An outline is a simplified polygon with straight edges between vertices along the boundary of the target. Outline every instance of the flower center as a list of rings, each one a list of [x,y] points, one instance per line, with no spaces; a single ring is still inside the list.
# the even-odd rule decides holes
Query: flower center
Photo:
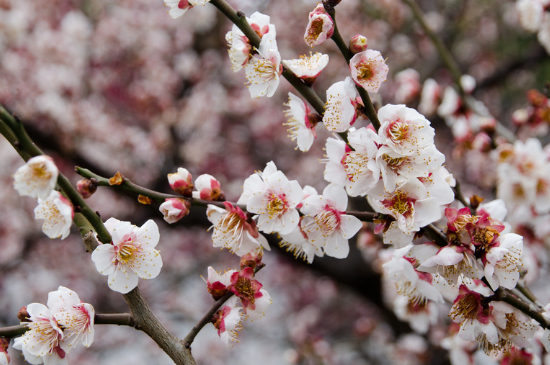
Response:
[[[404,161],[406,160],[406,157],[395,158],[390,156],[386,154],[385,153],[382,157],[387,164],[387,165],[392,171],[396,172]]]
[[[121,263],[126,263],[132,258],[133,254],[137,249],[135,246],[130,244],[131,245],[123,245],[119,251],[118,254],[119,261],[123,262]]]
[[[346,153],[342,161],[342,163],[346,171],[347,177],[350,182],[355,182],[358,176],[366,175],[370,170],[368,168],[368,164],[369,158],[364,154],[353,151],[350,152]]]
[[[409,124],[398,121],[395,121],[397,122],[392,122],[390,126],[387,131],[388,137],[393,141],[399,141],[407,138],[409,129]]]
[[[324,211],[315,216],[315,221],[320,229],[324,237],[331,235],[338,227],[340,223],[340,213],[332,208],[328,206],[326,206]]]
[[[321,33],[322,33],[323,29],[324,20],[320,18],[318,18],[312,21],[306,40],[310,43],[315,42]]]
[[[43,180],[50,179],[52,175],[47,169],[46,164],[43,162],[40,163],[32,165],[32,175],[36,178],[40,180]]]
[[[363,81],[370,79],[374,74],[373,64],[369,61],[364,61],[366,62],[361,62],[357,67],[357,78]]]
[[[255,300],[255,292],[250,279],[248,279],[243,277],[239,277],[237,281],[234,285],[235,288],[239,294],[239,297],[244,298],[250,302],[252,304],[254,304]]]
[[[274,194],[270,194],[269,201],[267,205],[267,210],[270,219],[283,213],[287,210],[288,203],[283,193],[283,197]]]
[[[385,206],[396,214],[407,216],[411,216],[414,211],[414,205],[415,200],[408,197],[407,193],[401,190],[396,190],[394,194],[390,199],[385,199],[381,201]]]
[[[483,310],[481,306],[479,295],[469,293],[464,295],[459,302],[455,303],[452,308],[450,314],[451,318],[456,319],[457,317],[461,317],[465,320],[470,320],[477,319],[479,315]]]

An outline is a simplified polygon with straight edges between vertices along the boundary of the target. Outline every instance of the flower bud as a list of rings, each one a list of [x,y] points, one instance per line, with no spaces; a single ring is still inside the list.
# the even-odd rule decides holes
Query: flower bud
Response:
[[[253,251],[246,254],[242,256],[240,262],[240,266],[241,270],[247,267],[251,267],[255,271],[257,267],[259,268],[265,266],[265,264],[261,262],[263,257],[263,252],[260,248],[259,250]]]
[[[77,190],[80,195],[85,199],[89,198],[93,193],[97,190],[98,182],[97,180],[92,178],[93,179],[83,179],[77,182]]]
[[[185,199],[175,198],[166,199],[164,203],[160,205],[159,210],[164,216],[164,220],[170,224],[174,223],[178,221],[184,217],[189,214],[189,210],[191,203]]]
[[[332,19],[325,9],[322,4],[318,4],[316,8],[309,14],[309,22],[305,32],[304,39],[307,44],[312,47],[321,44],[333,35],[334,31],[334,23]]]
[[[491,150],[491,144],[492,140],[491,139],[486,133],[482,132],[476,135],[472,143],[472,148],[481,152],[487,152]]]
[[[193,198],[211,201],[225,201],[225,194],[221,188],[219,181],[212,176],[208,174],[203,174],[198,177],[195,181],[195,186],[197,190],[192,193]]]
[[[26,306],[22,306],[17,315],[17,318],[22,322],[30,322],[30,315],[27,310],[27,308]]]
[[[349,49],[352,54],[356,54],[365,51],[367,48],[367,37],[358,34],[353,37],[350,41]]]
[[[522,108],[514,111],[512,115],[512,121],[516,126],[520,126],[526,123],[529,119],[529,113],[527,109]]]
[[[168,180],[170,185],[173,190],[180,194],[184,196],[192,196],[193,185],[192,180],[192,175],[184,168],[178,168],[177,172],[175,173],[168,174]]]

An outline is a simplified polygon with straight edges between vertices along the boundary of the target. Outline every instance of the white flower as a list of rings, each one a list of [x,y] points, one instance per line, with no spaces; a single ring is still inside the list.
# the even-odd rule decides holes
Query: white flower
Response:
[[[153,279],[160,273],[162,262],[160,252],[155,249],[160,237],[158,227],[154,221],[148,220],[142,227],[138,227],[128,222],[118,220],[111,217],[104,225],[112,236],[112,244],[100,244],[91,255],[98,271],[103,275],[108,275],[108,285],[113,290],[125,294],[135,288],[138,283],[138,278]]]
[[[278,171],[277,167],[273,161],[271,161],[266,164],[266,168],[261,172],[258,171],[245,180],[243,186],[243,192],[236,204],[247,204],[248,200],[252,195],[252,193],[259,187],[257,186],[265,185],[265,180],[274,173]]]
[[[248,319],[252,321],[257,320],[265,316],[265,312],[270,304],[272,304],[272,299],[269,293],[264,289],[260,289],[255,298],[254,304],[254,308],[248,307],[244,308]]]
[[[378,132],[380,143],[387,146],[398,154],[405,156],[412,155],[429,146],[434,144],[434,129],[430,126],[430,122],[422,115],[415,110],[402,105],[394,105],[388,104],[378,110],[378,116],[381,126]]]
[[[492,289],[495,290],[500,286],[509,289],[514,289],[520,276],[519,273],[520,267],[523,266],[522,258],[523,254],[523,237],[513,233],[507,233],[498,237],[498,244],[493,244],[484,257],[485,272],[485,276]]]
[[[286,248],[288,252],[292,252],[296,258],[302,258],[308,261],[311,264],[315,256],[323,257],[324,255],[321,247],[309,241],[307,234],[306,234],[301,226],[309,224],[313,219],[309,217],[301,217],[299,225],[294,230],[288,234],[280,234],[282,240],[280,246]]]
[[[174,198],[170,198],[165,200],[165,202],[160,205],[159,210],[164,215],[164,219],[167,223],[171,224],[175,223],[181,219],[189,213],[190,202],[184,199]]]
[[[34,209],[35,219],[44,219],[42,229],[45,234],[52,239],[61,237],[62,240],[69,235],[73,217],[74,215],[72,204],[63,196],[58,191],[52,191],[47,198],[38,200],[39,205]]]
[[[309,20],[304,37],[305,42],[311,47],[322,44],[326,40],[331,37],[334,31],[334,24],[332,19],[325,10],[323,4],[317,4],[316,8],[309,14]]]
[[[419,93],[421,88],[419,80],[420,76],[416,70],[410,68],[399,72],[395,76],[395,80],[398,86],[398,87],[395,93],[395,99],[397,103],[408,103],[412,101]]]
[[[300,98],[289,92],[289,100],[288,104],[285,104],[288,108],[284,115],[288,117],[288,122],[284,124],[290,127],[288,131],[292,140],[297,140],[297,145],[300,150],[304,152],[309,150],[316,136],[315,127],[317,122],[310,119],[310,112],[309,108]]]
[[[258,214],[258,228],[262,231],[267,233],[276,232],[283,234],[289,233],[299,224],[299,214],[296,208],[301,201],[303,196],[302,189],[296,180],[290,181],[287,178],[280,170],[265,179],[265,181],[252,186],[252,194],[247,203],[247,211]]]
[[[265,96],[269,97],[273,96],[279,84],[279,77],[282,72],[281,57],[278,51],[274,33],[267,33],[262,37],[258,51],[258,55],[255,55],[245,66],[245,75],[248,81],[248,87],[251,97],[255,98]]]
[[[269,250],[269,245],[265,237],[259,233],[254,220],[248,218],[246,214],[238,207],[233,206],[230,202],[224,202],[226,209],[212,205],[208,205],[207,212],[207,217],[213,224],[214,230],[212,238],[214,247],[223,247],[228,249],[233,253],[242,256],[261,247],[265,248]]]
[[[519,17],[520,23],[522,27],[530,32],[534,33],[538,31],[541,27],[543,21],[544,15],[544,4],[542,0],[518,0],[516,3],[516,7]]]
[[[418,107],[419,112],[425,115],[430,115],[434,114],[437,109],[441,94],[441,88],[437,82],[433,79],[429,78],[424,82],[422,90],[420,103]]]
[[[0,365],[8,365],[9,363],[9,358],[7,352],[0,352]]]
[[[30,316],[30,323],[25,323],[29,328],[24,335],[15,339],[14,344],[14,348],[22,351],[26,361],[32,364],[40,364],[43,362],[47,365],[66,365],[67,361],[65,358],[67,349],[62,347],[63,332],[49,308],[42,304],[38,303],[32,303],[27,306],[27,311]]]
[[[214,316],[215,320],[214,325],[217,330],[222,342],[229,346],[230,346],[230,342],[238,341],[238,333],[242,328],[241,322],[243,318],[242,308],[236,306],[237,304],[238,297],[232,296],[225,304],[220,311],[217,312]]]
[[[351,72],[351,76],[357,85],[362,87],[369,92],[377,92],[382,84],[386,79],[389,69],[379,51],[368,49],[364,51],[356,54],[351,59],[349,65]]]
[[[417,302],[399,294],[394,301],[394,311],[396,315],[400,320],[408,322],[413,330],[417,333],[422,334],[427,333],[430,326],[437,323],[437,308],[433,302]]]
[[[323,118],[323,122],[327,130],[338,132],[344,132],[350,128],[357,118],[356,107],[359,95],[350,77],[346,77],[345,81],[341,81],[334,84],[326,91],[327,99],[325,107],[325,112]]]
[[[357,218],[353,216],[345,214],[348,201],[348,197],[343,187],[331,184],[324,189],[322,196],[317,195],[306,198],[302,203],[301,212],[305,215],[312,219],[302,225],[303,230],[307,235],[310,242],[319,247],[323,247],[325,254],[337,258],[344,258],[348,256],[349,252],[349,245],[348,240],[356,234],[361,229],[362,225],[361,221]]]
[[[195,181],[195,189],[198,191],[193,191],[193,198],[198,199],[214,201],[219,200],[223,196],[223,200],[225,200],[225,195],[221,189],[221,185],[219,181],[211,175],[207,174],[201,174]]]
[[[284,65],[290,69],[297,77],[307,80],[313,80],[318,77],[321,72],[327,65],[329,61],[329,55],[323,54],[317,52],[313,55],[308,56],[302,55],[299,59],[289,60],[283,60]]]
[[[187,10],[192,8],[198,5],[205,5],[210,0],[164,0],[165,6],[170,7],[168,14],[174,19],[175,19],[183,15]]]
[[[81,301],[77,293],[65,287],[60,286],[57,291],[50,292],[48,295],[48,300],[47,304],[54,316],[58,324],[63,330],[63,347],[66,351],[71,348],[74,344],[82,343],[85,347],[89,347],[93,343],[94,337],[94,323],[95,311],[92,305]]]
[[[50,157],[41,155],[34,157],[28,160],[27,163],[19,168],[14,175],[14,187],[21,196],[29,196],[44,199],[49,196],[55,187],[58,175],[58,170],[52,159]]]

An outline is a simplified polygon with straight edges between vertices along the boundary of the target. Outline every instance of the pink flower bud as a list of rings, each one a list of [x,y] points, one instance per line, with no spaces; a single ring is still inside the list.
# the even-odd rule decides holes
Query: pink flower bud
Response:
[[[350,41],[350,45],[349,47],[350,51],[352,54],[356,54],[365,51],[367,48],[367,37],[358,34],[353,37]]]
[[[241,257],[240,264],[241,269],[248,267],[252,268],[255,271],[257,267],[262,267],[266,264],[262,264],[263,252],[260,248],[260,250],[253,251],[246,254]]]
[[[184,217],[189,214],[189,210],[191,203],[185,199],[173,198],[169,198],[171,199],[166,199],[164,203],[160,205],[159,210],[163,213],[165,221],[171,224],[178,221]]]
[[[526,123],[529,119],[529,113],[527,109],[518,109],[514,111],[512,115],[512,119],[513,123],[517,126],[520,126]]]
[[[476,135],[472,143],[473,150],[474,149],[483,152],[487,152],[491,150],[491,139],[486,133],[482,132]]]
[[[318,4],[316,8],[309,14],[309,22],[305,32],[304,39],[307,44],[312,47],[321,44],[333,35],[334,29],[334,24],[332,19],[328,13],[325,10],[322,4]]]
[[[211,201],[225,201],[225,193],[221,190],[221,186],[218,180],[212,176],[208,174],[203,174],[198,177],[195,181],[195,186],[198,191],[193,191],[193,198]]]
[[[77,182],[77,190],[80,195],[85,199],[89,198],[93,193],[97,190],[98,182],[97,180],[92,178],[93,179],[83,179]]]
[[[27,310],[27,308],[28,307],[25,306],[21,307],[17,315],[17,318],[22,322],[30,322],[30,315]]]
[[[192,191],[194,186],[192,182],[192,176],[186,169],[182,168],[178,168],[177,172],[175,173],[168,174],[168,180],[170,185],[173,190],[180,194],[184,196],[192,196]]]

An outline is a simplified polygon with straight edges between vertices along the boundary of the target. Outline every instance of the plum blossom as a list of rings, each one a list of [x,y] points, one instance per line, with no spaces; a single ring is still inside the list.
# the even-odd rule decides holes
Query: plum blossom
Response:
[[[440,99],[441,95],[441,88],[437,82],[433,79],[429,78],[425,80],[423,85],[420,99],[420,103],[418,107],[419,112],[424,115],[433,115],[436,111],[439,104]]]
[[[349,65],[351,72],[351,76],[357,85],[362,87],[369,92],[377,92],[382,84],[386,79],[389,69],[379,51],[378,51],[368,49],[364,51],[356,54],[351,59]]]
[[[176,173],[171,173],[167,175],[170,186],[173,190],[180,194],[184,196],[191,196],[193,188],[192,176],[187,169],[179,167]]]
[[[281,234],[282,241],[280,242],[281,247],[286,248],[288,252],[293,253],[296,258],[302,258],[310,263],[312,263],[315,256],[323,257],[324,255],[321,247],[309,241],[308,236],[301,226],[311,223],[313,219],[309,217],[301,217],[299,225],[291,232],[287,234]]]
[[[499,237],[497,241],[492,244],[482,258],[484,262],[484,270],[486,279],[493,290],[495,290],[500,286],[509,289],[513,289],[516,285],[520,276],[519,272],[520,268],[523,264],[522,258],[523,252],[523,237],[514,233],[507,233]]]
[[[231,290],[236,296],[240,298],[246,315],[253,321],[262,317],[265,315],[265,311],[272,301],[268,292],[262,288],[262,284],[253,278],[254,276],[254,269],[247,267],[238,272],[234,272],[231,277]]]
[[[14,187],[21,196],[29,196],[41,199],[46,199],[55,188],[58,176],[58,170],[51,157],[41,155],[29,159],[26,164],[20,167],[14,174]]]
[[[351,77],[346,77],[345,81],[341,81],[334,84],[326,91],[327,99],[325,107],[325,112],[323,118],[323,122],[327,130],[337,132],[345,132],[354,124],[357,118],[356,106],[361,105],[359,100],[358,102],[359,95],[353,84]]]
[[[263,96],[272,97],[274,94],[279,84],[279,77],[282,72],[281,57],[278,51],[274,33],[267,33],[262,37],[257,54],[245,65],[245,75],[248,81],[247,86],[252,98],[263,97]]]
[[[518,13],[521,26],[525,29],[529,31],[534,33],[538,31],[541,27],[543,22],[544,16],[544,6],[548,5],[548,1],[540,0],[518,0],[516,3],[516,8]]]
[[[356,234],[361,229],[362,225],[361,221],[355,217],[345,213],[348,201],[348,197],[343,187],[333,184],[329,184],[324,190],[322,196],[316,195],[304,199],[301,212],[312,220],[303,223],[302,228],[307,236],[309,241],[318,247],[322,247],[325,254],[337,258],[344,258],[348,256],[349,252],[349,245],[348,240]]]
[[[249,61],[252,57],[251,51],[252,47],[249,40],[239,28],[235,25],[233,25],[232,30],[227,33],[225,37],[230,48],[228,50],[233,72],[237,72],[243,68]],[[259,12],[255,12],[248,18],[247,16],[247,21],[250,25],[260,37],[268,33],[275,35],[275,26],[270,23],[270,17]]]
[[[313,83],[314,80],[318,77],[321,72],[327,65],[329,61],[329,55],[323,54],[316,52],[316,53],[308,57],[303,55],[298,59],[288,60],[284,60],[283,64],[287,67],[298,77],[309,83]]]
[[[189,214],[189,209],[191,204],[188,200],[177,198],[167,198],[165,202],[160,205],[159,210],[164,215],[164,219],[167,223],[171,224],[175,223],[184,217]]]
[[[187,10],[199,5],[204,5],[210,1],[208,0],[164,0],[165,6],[170,8],[168,14],[174,19],[178,18],[185,14]]]
[[[251,186],[252,192],[250,197],[247,201],[247,210],[252,213],[258,214],[258,228],[262,231],[267,233],[276,232],[283,234],[290,233],[298,225],[299,219],[299,214],[296,208],[302,199],[303,193],[302,189],[296,180],[290,181],[281,171],[277,171],[262,181],[252,180],[256,183]]]
[[[158,227],[154,221],[148,220],[143,226],[138,227],[128,222],[110,218],[104,223],[112,238],[112,244],[99,244],[92,254],[92,258],[99,273],[103,275],[108,275],[108,285],[113,290],[125,294],[134,289],[138,283],[138,278],[152,279],[158,276],[162,267],[160,252],[155,249],[160,237]]]
[[[405,296],[399,295],[394,299],[394,311],[396,315],[400,320],[408,322],[414,331],[420,334],[424,334],[428,332],[429,326],[437,323],[437,316],[438,312],[435,304],[429,301],[419,302],[412,300]]]
[[[323,43],[332,36],[334,29],[334,23],[332,19],[328,13],[327,13],[322,4],[317,4],[316,8],[311,12],[309,14],[309,21],[304,35],[304,39],[307,44],[312,47]]]
[[[230,347],[232,341],[233,342],[238,341],[238,333],[242,328],[241,322],[243,318],[242,309],[241,307],[237,307],[237,303],[238,297],[232,296],[225,304],[212,318],[212,323],[218,331],[221,341]]]
[[[212,176],[208,174],[203,174],[198,177],[195,181],[195,187],[197,191],[193,191],[193,198],[198,199],[213,201],[221,201],[225,200],[225,193],[221,190],[221,186],[218,180]]]
[[[228,270],[222,274],[221,274],[216,271],[210,266],[208,269],[207,287],[208,291],[212,296],[214,300],[217,300],[224,296],[226,293],[230,291],[230,286],[232,285],[231,280],[232,275],[237,271],[235,270]]]
[[[418,94],[420,92],[421,86],[419,81],[420,77],[419,73],[415,70],[410,68],[399,72],[395,76],[395,80],[397,84],[397,89],[395,95],[395,99],[397,103],[408,103],[412,101]]]
[[[240,256],[263,247],[269,250],[269,245],[265,237],[259,233],[254,220],[243,212],[238,206],[234,206],[228,202],[224,202],[225,209],[210,204],[207,209],[207,217],[213,224],[214,231],[212,238],[214,247],[223,247],[228,249],[233,253]]]
[[[69,235],[74,213],[72,204],[62,195],[57,191],[51,191],[47,198],[38,200],[39,205],[34,209],[35,219],[44,219],[42,230],[50,239],[59,238],[64,239]]]
[[[310,110],[306,103],[302,101],[299,97],[289,92],[289,102],[284,105],[289,106],[284,115],[288,117],[288,122],[284,124],[289,127],[288,131],[290,136],[293,141],[296,140],[299,149],[304,152],[308,151],[313,143],[317,135],[315,131],[315,127],[319,118],[318,114],[310,114]]]
[[[10,358],[8,353],[6,352],[0,352],[0,365],[8,365],[10,361]]]
[[[368,41],[367,37],[357,34],[351,38],[350,43],[349,49],[352,54],[356,54],[364,51],[367,49]]]

